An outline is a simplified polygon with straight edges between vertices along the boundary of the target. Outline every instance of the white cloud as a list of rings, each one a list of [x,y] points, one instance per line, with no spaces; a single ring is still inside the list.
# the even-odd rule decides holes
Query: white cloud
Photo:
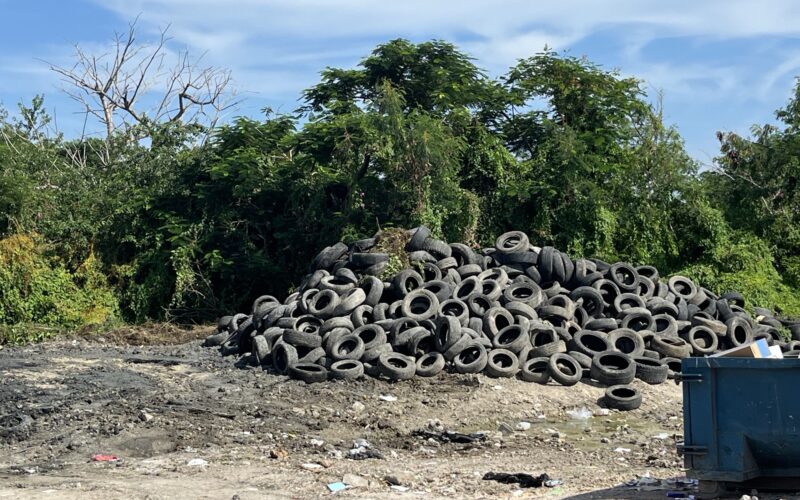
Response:
[[[701,92],[732,92],[738,80],[734,68],[697,65],[679,67],[662,62],[650,65],[639,63],[638,54],[651,41],[662,37],[691,36],[717,39],[800,34],[800,4],[786,0],[760,2],[757,7],[747,1],[709,1],[679,0],[670,2],[625,0],[612,3],[587,0],[552,2],[533,2],[529,0],[500,0],[490,5],[480,0],[445,1],[407,0],[400,2],[378,2],[363,0],[295,0],[291,2],[272,0],[244,0],[234,3],[209,0],[105,0],[97,3],[116,12],[124,19],[138,18],[152,29],[170,24],[175,38],[196,51],[205,52],[207,60],[230,67],[244,91],[284,93],[289,85],[283,77],[289,76],[303,82],[312,81],[321,68],[331,64],[352,65],[379,41],[394,37],[459,39],[461,47],[476,57],[478,64],[493,73],[502,72],[517,59],[538,52],[546,45],[557,50],[564,49],[600,30],[613,31],[613,35],[625,42],[620,55],[629,70],[645,70],[638,76],[646,76],[653,85],[666,91],[685,92],[697,86]]]
[[[270,102],[292,110],[301,90],[314,83],[324,66],[352,66],[378,43],[398,36],[418,40],[437,38],[451,40],[476,58],[476,64],[495,75],[503,72],[518,59],[538,52],[546,45],[559,51],[595,41],[594,36],[602,33],[602,43],[614,45],[605,62],[629,75],[645,79],[649,89],[662,90],[670,101],[700,107],[710,103],[762,103],[768,115],[779,93],[782,102],[789,77],[800,65],[800,51],[769,51],[768,70],[754,70],[752,60],[717,60],[702,53],[652,55],[653,42],[679,38],[707,42],[800,36],[800,2],[785,0],[764,1],[728,0],[617,1],[577,0],[554,2],[530,0],[390,1],[346,0],[238,0],[234,2],[214,0],[94,0],[99,7],[119,14],[119,28],[138,16],[143,35],[156,35],[161,28],[171,25],[172,50],[186,47],[195,55],[204,54],[204,63],[231,68],[237,88],[260,103]],[[47,84],[53,89],[58,81],[33,59],[0,57],[0,75],[20,75],[15,82],[0,81],[0,90]],[[50,60],[63,64],[69,60],[66,50],[53,47]],[[90,40],[74,40],[94,49],[100,46]],[[34,55],[48,60],[48,53]]]

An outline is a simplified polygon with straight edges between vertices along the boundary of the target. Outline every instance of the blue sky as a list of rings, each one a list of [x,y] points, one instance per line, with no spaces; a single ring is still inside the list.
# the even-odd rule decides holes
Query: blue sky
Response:
[[[378,43],[401,36],[416,41],[438,38],[452,41],[476,58],[476,63],[491,75],[501,75],[516,59],[534,54],[546,45],[643,79],[651,98],[661,94],[667,121],[677,126],[686,141],[687,151],[707,166],[717,153],[716,130],[746,132],[752,124],[773,121],[774,110],[786,103],[800,69],[800,3],[788,0],[750,2],[734,1],[548,1],[528,0],[462,1],[270,0],[213,1],[207,0],[0,0],[0,101],[8,109],[38,93],[45,93],[47,105],[55,111],[59,129],[69,135],[79,134],[84,123],[78,106],[61,92],[59,80],[44,61],[68,66],[75,44],[101,54],[115,31],[123,31],[137,15],[141,39],[153,39],[164,26],[170,25],[171,51],[186,50],[203,57],[206,64],[229,67],[243,102],[228,114],[257,116],[264,107],[290,112],[297,106],[299,91],[314,83],[324,65],[352,67]],[[100,126],[90,123],[89,132],[100,132]]]

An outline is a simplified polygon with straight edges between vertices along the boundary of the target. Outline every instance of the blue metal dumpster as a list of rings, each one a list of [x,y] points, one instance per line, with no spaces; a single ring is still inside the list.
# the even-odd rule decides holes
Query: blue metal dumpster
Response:
[[[746,482],[748,486],[759,484],[763,487],[796,488],[800,478],[800,391],[796,390],[800,382],[800,359],[709,358],[688,358],[683,360],[680,379],[683,383],[684,442],[679,448],[683,454],[687,475],[700,480],[701,492],[710,497],[723,492],[727,487]]]

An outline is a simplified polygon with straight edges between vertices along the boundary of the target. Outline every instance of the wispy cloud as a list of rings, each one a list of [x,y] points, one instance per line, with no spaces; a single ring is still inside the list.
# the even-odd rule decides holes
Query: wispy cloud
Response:
[[[794,73],[800,66],[800,3],[793,0],[752,1],[732,0],[615,1],[575,0],[548,2],[525,0],[499,0],[490,4],[482,0],[443,1],[407,0],[401,2],[357,0],[240,0],[232,3],[215,0],[93,0],[96,10],[112,14],[118,21],[117,30],[138,16],[143,37],[154,36],[169,24],[172,37],[171,51],[187,48],[195,55],[203,55],[205,64],[231,68],[238,89],[248,98],[242,112],[254,112],[266,105],[292,110],[301,90],[314,83],[324,66],[352,66],[378,43],[398,36],[418,40],[437,38],[453,41],[476,58],[476,63],[493,75],[501,74],[518,59],[534,54],[546,46],[571,52],[645,80],[648,88],[662,91],[673,108],[667,111],[686,133],[690,149],[708,145],[707,137],[696,139],[693,134],[711,135],[720,125],[743,126],[740,121],[767,116],[785,99]],[[35,57],[66,65],[70,53],[58,42],[46,42],[33,52],[0,57],[0,95],[9,95],[27,88],[51,89],[59,83]],[[115,27],[91,25],[84,40],[70,40],[99,51]],[[763,48],[765,39],[774,40],[774,47]],[[760,114],[753,111],[753,102],[764,108]]]

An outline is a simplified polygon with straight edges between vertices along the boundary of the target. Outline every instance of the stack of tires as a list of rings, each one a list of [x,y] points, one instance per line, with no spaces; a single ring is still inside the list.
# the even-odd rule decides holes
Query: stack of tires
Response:
[[[779,330],[788,326],[794,338],[800,339],[800,324],[778,319],[768,311],[756,308],[755,320],[744,310],[745,299],[735,291],[718,296],[681,275],[663,279],[655,267],[572,258],[552,247],[535,248],[523,232],[515,231],[500,235],[494,247],[477,251],[461,243],[448,244],[432,237],[427,227],[410,230],[406,251],[411,267],[383,280],[390,256],[374,251],[378,238],[335,244],[319,253],[296,293],[281,301],[271,296],[258,297],[249,313],[220,318],[217,332],[206,339],[206,346],[218,346],[225,355],[250,355],[253,362],[309,383],[331,379],[352,380],[366,375],[394,380],[434,376],[445,370],[460,373],[483,373],[491,377],[517,377],[525,381],[570,386],[589,379],[608,387],[605,400],[608,407],[629,410],[641,405],[641,392],[631,384],[636,377],[647,384],[661,384],[680,371],[680,359],[690,356],[704,356],[762,338],[772,345],[779,345],[787,356],[798,356],[800,341],[783,342]]]

